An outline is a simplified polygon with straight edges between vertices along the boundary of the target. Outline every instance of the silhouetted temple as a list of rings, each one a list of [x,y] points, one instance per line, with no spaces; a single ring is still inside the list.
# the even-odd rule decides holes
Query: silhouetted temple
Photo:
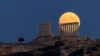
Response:
[[[59,35],[62,36],[78,36],[79,34],[78,33],[78,29],[79,25],[78,22],[70,22],[72,23],[68,23],[60,24],[59,27]]]

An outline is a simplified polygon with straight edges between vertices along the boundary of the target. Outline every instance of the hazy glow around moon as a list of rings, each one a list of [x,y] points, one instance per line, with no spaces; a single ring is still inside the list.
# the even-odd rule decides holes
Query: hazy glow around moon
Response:
[[[72,12],[67,12],[63,14],[62,14],[59,20],[59,24],[69,23],[74,22],[78,22],[80,27],[80,20],[78,16],[76,16],[78,15]]]

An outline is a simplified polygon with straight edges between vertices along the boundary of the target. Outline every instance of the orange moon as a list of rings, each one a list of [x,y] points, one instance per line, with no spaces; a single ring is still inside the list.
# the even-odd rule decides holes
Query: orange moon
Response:
[[[80,19],[77,14],[76,14],[73,12],[65,12],[65,13],[61,15],[59,21],[59,25],[67,23],[70,23],[77,22],[78,24],[77,28],[73,29],[73,31],[71,32],[73,32],[77,31],[80,26]],[[68,27],[65,29],[68,30],[67,34],[68,33],[70,33],[69,30],[72,28]],[[64,31],[64,29],[60,27],[61,30]]]
[[[65,13],[61,15],[59,20],[59,24],[69,23],[74,22],[78,22],[78,26],[80,26],[80,20],[78,16],[78,15],[73,12],[65,12]]]

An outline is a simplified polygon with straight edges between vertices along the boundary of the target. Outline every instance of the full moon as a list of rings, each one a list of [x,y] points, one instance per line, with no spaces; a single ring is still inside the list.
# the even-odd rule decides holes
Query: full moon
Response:
[[[73,30],[74,33],[77,29],[78,31],[78,29],[80,25],[80,20],[78,16],[78,15],[73,12],[65,12],[65,13],[61,15],[59,21],[59,25],[63,24],[67,23],[65,24],[70,23],[77,22],[78,24],[77,28]],[[70,27],[68,27],[67,30],[70,30]],[[61,30],[64,30],[62,27]]]
[[[78,15],[72,12],[67,12],[61,15],[59,20],[59,24],[69,23],[74,22],[78,22],[80,27],[80,20],[78,16],[76,16]]]

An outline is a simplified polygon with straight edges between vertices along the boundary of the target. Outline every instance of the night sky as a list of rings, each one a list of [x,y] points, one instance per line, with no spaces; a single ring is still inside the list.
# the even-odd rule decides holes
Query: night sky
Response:
[[[79,31],[81,36],[88,36],[92,38],[99,38],[100,36],[100,0],[0,0],[0,42],[17,42],[17,40],[19,37],[23,37],[25,40],[25,42],[27,42],[31,41],[38,36],[38,27],[40,23],[47,22],[51,22],[52,28],[52,33],[55,35],[57,35],[58,30],[57,26],[58,28],[58,21],[60,16],[65,12],[70,11],[74,12],[79,15],[81,22],[80,31]]]

